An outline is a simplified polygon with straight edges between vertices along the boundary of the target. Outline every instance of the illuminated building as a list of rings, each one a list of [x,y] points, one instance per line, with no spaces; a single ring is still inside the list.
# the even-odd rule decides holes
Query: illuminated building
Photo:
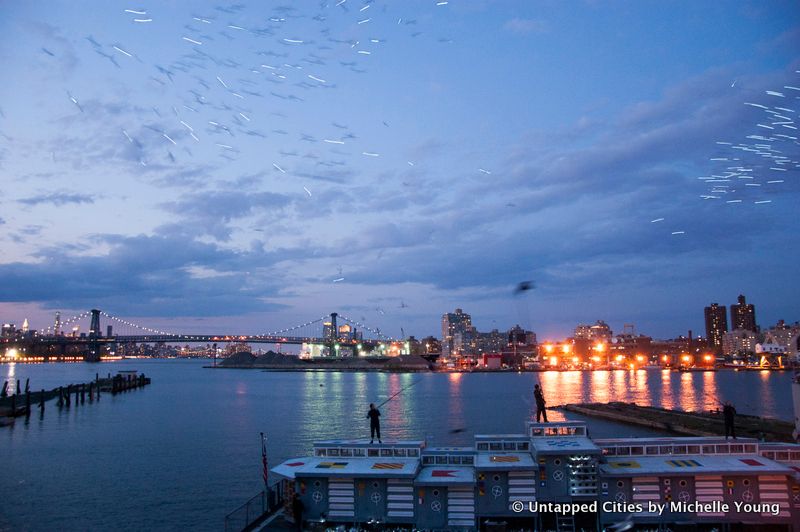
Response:
[[[327,340],[333,340],[335,337],[333,326],[330,321],[324,321],[323,324],[323,338]]]
[[[574,335],[574,339],[585,339],[594,342],[601,341],[607,343],[612,338],[612,329],[602,320],[597,320],[594,325],[586,325],[580,324],[575,328]]]
[[[436,338],[432,336],[428,336],[420,341],[422,345],[425,354],[429,355],[436,354],[441,354],[441,342]]]
[[[0,337],[5,338],[13,338],[16,334],[16,328],[14,324],[7,323],[2,325],[2,332],[0,333]]]
[[[764,332],[764,344],[775,344],[784,347],[787,351],[791,346],[792,340],[797,338],[800,333],[800,322],[796,322],[792,325],[786,325],[784,320],[779,320],[775,326],[771,327]]]
[[[457,308],[454,313],[447,313],[442,316],[442,356],[446,357],[448,356],[462,353],[476,332],[471,322],[471,315],[464,313],[461,308]]]
[[[738,295],[738,304],[734,304],[730,306],[731,324],[731,330],[747,330],[757,332],[757,328],[755,316],[755,309],[753,304],[747,304],[744,295]]]
[[[613,358],[619,355],[623,355],[626,360],[631,362],[635,361],[637,365],[645,365],[649,361],[652,350],[652,338],[644,335],[624,334],[620,334],[611,339],[609,346],[609,355]]]
[[[508,342],[506,334],[498,332],[498,329],[494,329],[490,332],[486,333],[477,332],[475,336],[475,348],[476,354],[501,353],[506,350]]]
[[[756,333],[749,330],[737,329],[723,334],[722,339],[722,353],[729,356],[734,355],[749,355],[755,353],[755,347],[758,340]]]
[[[705,317],[706,337],[707,335],[709,348],[719,352],[722,350],[722,340],[723,336],[728,330],[726,311],[725,305],[721,306],[716,303],[712,303],[710,307],[705,307],[704,311]]]

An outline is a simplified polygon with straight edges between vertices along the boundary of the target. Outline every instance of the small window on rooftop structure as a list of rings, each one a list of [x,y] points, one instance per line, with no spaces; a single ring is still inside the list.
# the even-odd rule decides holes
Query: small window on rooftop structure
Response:
[[[368,456],[371,457],[378,457],[379,455],[379,450],[377,449],[368,449]]]
[[[715,452],[718,454],[728,454],[729,452],[729,446],[726,444],[722,445],[716,445]]]
[[[394,456],[397,457],[405,457],[406,455],[406,449],[396,449],[398,448],[394,449]]]
[[[789,459],[789,453],[786,451],[779,451],[775,453],[775,460],[778,461],[788,461]]]
[[[529,450],[529,443],[527,442],[518,442],[517,445],[517,450],[521,450],[525,451]]]
[[[315,455],[317,456],[321,456],[323,457],[327,455],[326,449],[316,449],[315,451]]]
[[[330,448],[332,449],[328,449],[328,456],[340,456],[340,450],[337,448]]]
[[[341,450],[341,456],[346,457],[352,456],[352,449],[346,448],[342,449]]]
[[[687,454],[687,446],[680,445],[678,446],[674,446],[673,451],[674,454],[679,455],[683,455]]]
[[[740,454],[744,452],[744,446],[742,445],[736,444],[732,444],[730,447],[730,452],[733,453]]]
[[[631,449],[631,455],[641,455],[645,452],[642,446],[632,446]]]
[[[391,457],[393,454],[391,447],[387,449],[380,449],[380,456],[383,457]]]
[[[477,444],[477,449],[480,451],[487,451],[489,448],[488,443],[484,442],[482,442]]]
[[[473,460],[473,456],[465,456],[463,457],[462,458],[462,464],[466,464],[470,465],[473,464],[474,458]]]
[[[503,445],[503,450],[510,451],[516,450],[516,444],[513,442],[504,442]]]
[[[409,449],[408,452],[408,456],[411,457],[418,457],[419,455],[419,449]]]
[[[360,448],[357,448],[353,449],[353,456],[357,456],[361,457],[365,456],[365,449]]]
[[[703,445],[702,448],[702,454],[715,454],[715,447],[712,445]]]
[[[659,454],[659,450],[658,446],[649,446],[645,447],[645,453],[648,455],[657,455]]]
[[[495,451],[499,451],[502,450],[502,444],[499,442],[490,442],[489,445],[489,450]]]
[[[423,465],[430,465],[434,464],[434,458],[431,456],[426,456],[422,458],[422,461]]]
[[[630,448],[628,447],[617,447],[617,455],[622,456],[626,456],[630,455]]]
[[[754,453],[758,452],[755,450],[757,449],[756,445],[750,444],[745,444],[744,449],[745,452],[748,453]]]
[[[671,455],[672,453],[672,446],[660,446],[659,453],[662,455]]]
[[[436,464],[446,464],[448,463],[448,459],[447,456],[436,456]]]
[[[687,447],[687,453],[690,454],[700,454],[700,446],[696,445],[690,445],[688,446]]]

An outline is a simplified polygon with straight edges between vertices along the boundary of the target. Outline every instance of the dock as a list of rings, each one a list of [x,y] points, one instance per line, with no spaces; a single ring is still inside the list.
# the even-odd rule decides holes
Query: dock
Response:
[[[598,418],[666,431],[677,435],[700,436],[720,436],[725,434],[724,420],[721,412],[687,412],[648,406],[640,406],[634,403],[612,402],[610,403],[595,403],[569,404],[553,407],[591,417]],[[751,437],[762,441],[783,442],[794,442],[793,434],[794,424],[787,421],[737,414],[734,425],[737,437]]]
[[[107,393],[112,395],[140,388],[151,384],[151,379],[142,374],[131,371],[125,371],[113,376],[109,374],[107,378],[100,378],[98,373],[95,380],[85,383],[72,383],[49,390],[31,391],[27,381],[23,392],[18,380],[15,392],[7,395],[8,382],[3,388],[3,392],[0,396],[0,426],[11,424],[16,417],[29,416],[34,409],[38,408],[43,416],[46,402],[56,399],[58,408],[69,407],[73,404],[76,406],[100,400],[101,396]]]

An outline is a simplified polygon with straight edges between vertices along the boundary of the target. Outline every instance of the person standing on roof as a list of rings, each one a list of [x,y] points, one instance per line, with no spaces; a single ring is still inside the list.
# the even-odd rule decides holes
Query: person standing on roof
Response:
[[[370,425],[371,439],[370,443],[373,443],[376,435],[378,439],[379,443],[382,443],[381,439],[380,430],[380,411],[376,408],[374,403],[370,403],[370,408],[366,416],[366,417],[370,419]]]
[[[542,390],[539,384],[535,384],[534,395],[536,403],[536,419],[537,423],[540,422],[540,417],[543,418],[543,422],[548,423],[547,417],[545,405],[546,405]]]
[[[730,401],[726,401],[726,402],[723,408],[723,413],[725,429],[725,435],[726,441],[730,435],[734,439],[736,439],[734,423],[734,418],[736,414],[736,410],[733,406]]]

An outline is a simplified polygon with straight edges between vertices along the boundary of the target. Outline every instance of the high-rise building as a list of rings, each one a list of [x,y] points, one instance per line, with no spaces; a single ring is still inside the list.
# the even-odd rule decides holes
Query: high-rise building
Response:
[[[468,344],[474,332],[470,315],[465,313],[458,307],[454,313],[447,313],[442,316],[442,356],[446,357],[463,351],[464,345]]]
[[[731,330],[745,330],[757,332],[757,329],[755,317],[755,309],[753,304],[747,304],[744,295],[738,295],[738,304],[734,304],[730,306],[731,322]]]
[[[708,346],[718,352],[722,351],[722,337],[728,330],[726,310],[725,305],[721,306],[716,303],[712,303],[710,307],[704,307],[706,334],[708,340]]]

